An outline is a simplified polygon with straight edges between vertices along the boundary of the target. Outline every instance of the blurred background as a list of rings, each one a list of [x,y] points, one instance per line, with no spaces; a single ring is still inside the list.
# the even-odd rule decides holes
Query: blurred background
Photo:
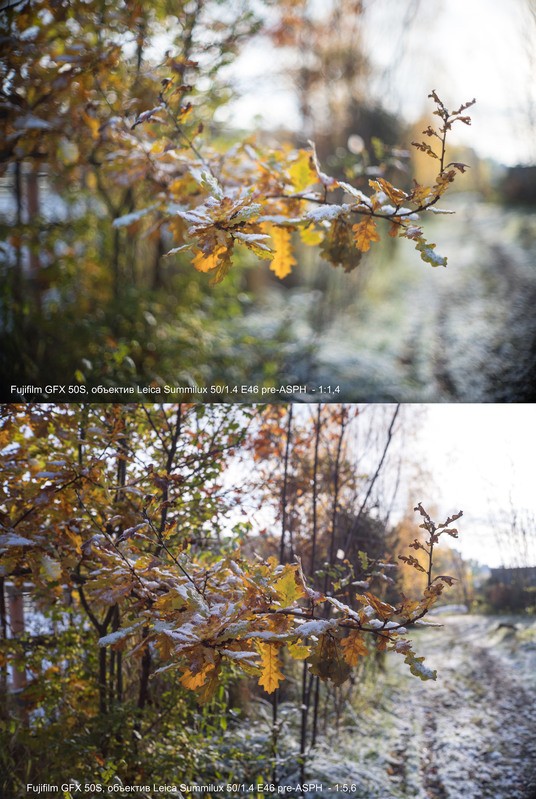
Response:
[[[2,339],[2,383],[78,382],[93,385],[256,383],[263,386],[296,383],[340,385],[337,401],[532,401],[536,394],[536,280],[534,262],[536,180],[535,150],[536,90],[532,79],[536,49],[536,2],[513,0],[507,6],[494,0],[439,0],[435,2],[382,0],[246,0],[231,4],[214,0],[153,1],[140,7],[125,3],[79,2],[50,6],[45,2],[5,3],[0,14],[4,39],[0,200],[2,219],[0,323]],[[448,259],[447,270],[423,265],[410,242],[384,237],[349,275],[322,260],[319,251],[294,242],[297,265],[290,277],[278,282],[265,261],[241,254],[223,283],[215,286],[193,270],[188,253],[164,259],[170,237],[164,220],[152,225],[134,216],[129,224],[113,228],[113,220],[148,206],[157,187],[145,164],[131,162],[113,137],[119,126],[129,130],[138,114],[157,105],[159,88],[172,63],[179,72],[195,118],[195,146],[226,149],[243,140],[257,141],[260,147],[304,147],[313,138],[324,171],[361,187],[380,172],[402,189],[435,178],[434,163],[410,145],[434,119],[428,94],[434,88],[449,108],[476,97],[471,126],[452,132],[447,158],[470,166],[441,204],[456,214],[425,219],[424,233]]]

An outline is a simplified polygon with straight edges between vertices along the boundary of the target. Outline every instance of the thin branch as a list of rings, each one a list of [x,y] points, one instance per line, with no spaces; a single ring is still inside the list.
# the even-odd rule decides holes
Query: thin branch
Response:
[[[353,537],[357,530],[359,522],[364,511],[374,486],[383,466],[393,435],[394,425],[401,407],[399,402],[396,406],[391,422],[388,429],[387,438],[382,455],[378,464],[377,468],[369,485],[367,492],[356,517],[348,533],[343,549],[344,553],[348,553]]]

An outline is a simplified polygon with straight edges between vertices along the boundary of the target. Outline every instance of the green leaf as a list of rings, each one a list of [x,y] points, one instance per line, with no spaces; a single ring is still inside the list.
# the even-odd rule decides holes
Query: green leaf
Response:
[[[432,265],[433,267],[442,266],[446,267],[447,263],[447,258],[439,255],[435,250],[436,245],[427,243],[425,239],[421,237],[417,240],[416,247],[420,254],[422,260]]]
[[[405,662],[409,665],[411,673],[424,681],[437,679],[437,672],[424,665],[424,657],[416,657],[414,653],[410,651],[405,658]]]

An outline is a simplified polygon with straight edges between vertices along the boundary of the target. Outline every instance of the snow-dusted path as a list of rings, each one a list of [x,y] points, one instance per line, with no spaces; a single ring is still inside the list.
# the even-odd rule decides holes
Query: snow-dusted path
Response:
[[[348,786],[346,793],[359,799],[536,799],[536,625],[534,621],[516,619],[516,630],[503,626],[505,619],[465,615],[434,619],[445,626],[422,630],[415,637],[415,649],[438,674],[437,682],[423,682],[411,676],[400,658],[389,655],[385,674],[380,674],[371,695],[363,695],[363,708],[355,714],[349,709],[347,722],[326,737],[309,763],[309,778],[323,782],[322,798],[341,796],[340,784]]]
[[[427,683],[419,687],[420,699],[412,696],[406,706],[412,749],[419,756],[421,796],[431,799],[530,799],[536,795],[536,640],[520,624],[516,630],[499,626],[499,621],[469,616],[447,619],[442,630],[429,631],[419,647],[420,652],[427,655],[427,662],[439,671],[438,683]],[[402,773],[400,783],[404,784],[406,776]]]

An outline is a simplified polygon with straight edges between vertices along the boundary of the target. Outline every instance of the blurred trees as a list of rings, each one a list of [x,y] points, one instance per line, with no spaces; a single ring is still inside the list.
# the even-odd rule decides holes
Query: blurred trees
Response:
[[[38,378],[46,362],[49,377],[119,382],[129,382],[142,373],[148,381],[173,365],[191,379],[203,379],[193,365],[207,363],[206,351],[219,345],[213,334],[222,313],[241,314],[236,286],[204,298],[201,281],[183,277],[162,260],[166,235],[161,214],[155,217],[142,235],[136,211],[154,203],[155,194],[181,176],[157,159],[166,145],[158,142],[151,125],[143,132],[134,124],[139,115],[158,105],[164,74],[174,77],[173,102],[178,114],[175,148],[188,152],[204,124],[211,126],[214,109],[229,98],[229,91],[219,79],[220,69],[233,58],[242,39],[252,36],[261,22],[246,2],[235,3],[232,10],[217,0],[169,4],[155,1],[149,4],[98,2],[55,3],[29,2],[9,4],[2,11],[2,163],[13,189],[14,205],[5,232],[2,322],[4,341],[3,371],[14,383]],[[114,227],[114,220],[133,213],[130,223]],[[229,361],[224,345],[219,344],[222,366]],[[169,353],[180,351],[181,357],[174,364]]]
[[[304,109],[318,109],[347,137],[347,114],[363,108],[360,100],[366,68],[357,48],[362,10],[359,3],[334,4],[326,17],[316,17],[307,3],[271,2],[225,4],[219,0],[184,0],[178,4],[87,2],[50,4],[36,0],[26,0],[4,7],[0,21],[5,43],[2,61],[2,147],[0,159],[12,191],[11,219],[6,220],[2,306],[3,370],[13,383],[39,382],[46,364],[50,381],[108,382],[163,381],[163,375],[181,375],[186,382],[217,382],[224,373],[228,382],[247,373],[261,380],[274,370],[276,332],[266,347],[272,359],[255,352],[247,335],[231,322],[247,307],[241,279],[233,270],[225,288],[211,290],[188,266],[220,283],[233,266],[265,259],[280,280],[296,266],[291,235],[298,231],[302,243],[320,250],[327,263],[352,271],[382,232],[413,241],[421,258],[433,266],[446,265],[415,223],[421,210],[434,206],[464,166],[445,161],[445,133],[455,121],[469,123],[464,108],[449,113],[433,94],[441,120],[436,155],[438,170],[431,185],[398,189],[386,179],[390,161],[378,142],[373,181],[358,188],[345,180],[353,174],[334,165],[337,178],[327,174],[312,145],[296,151],[283,144],[271,150],[251,139],[238,143],[223,135],[214,121],[214,112],[231,97],[223,69],[263,26],[268,7],[275,21],[271,37],[287,41],[303,56]],[[240,352],[241,359],[230,356],[231,341]]]

